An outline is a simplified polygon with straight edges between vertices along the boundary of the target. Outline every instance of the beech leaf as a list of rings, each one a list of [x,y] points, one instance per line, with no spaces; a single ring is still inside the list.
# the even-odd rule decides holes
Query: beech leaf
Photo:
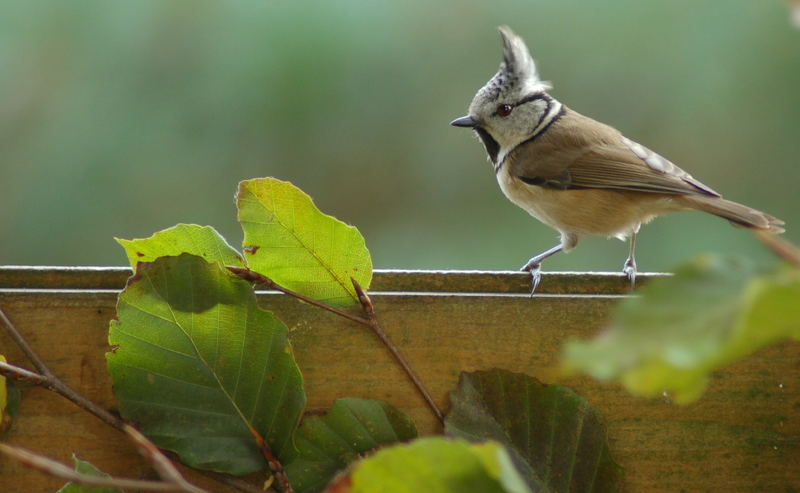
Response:
[[[297,452],[285,461],[285,468],[296,493],[313,493],[322,491],[334,475],[363,454],[374,450],[383,445],[414,439],[417,435],[416,428],[410,417],[401,411],[382,401],[351,398],[344,398],[336,401],[330,410],[320,416],[311,415],[304,418],[294,437]]]
[[[252,287],[216,263],[209,263],[197,256],[183,254],[177,257],[162,257],[152,263],[140,263],[117,300],[118,321],[112,321],[109,340],[114,349],[106,355],[122,417],[138,425],[143,433],[160,447],[176,452],[185,463],[193,467],[240,475],[261,469],[266,464],[251,429],[265,438],[276,454],[291,451],[291,437],[306,402],[301,376],[287,338],[287,328],[269,312],[258,308]]]
[[[533,377],[503,370],[490,370],[461,373],[457,389],[451,393],[451,409],[445,420],[445,431],[447,435],[476,441],[495,440],[505,446],[516,467],[533,492],[617,492],[621,487],[623,472],[610,456],[603,416],[586,401],[565,386],[543,384]]]
[[[82,485],[77,483],[69,482],[57,491],[57,493],[123,493],[121,489],[116,488],[95,486]],[[79,473],[86,475],[107,478],[111,478],[111,476],[101,471],[89,462],[80,460],[73,453],[74,470]]]
[[[650,397],[669,392],[677,403],[688,403],[700,398],[706,387],[710,376],[714,371],[763,347],[787,338],[800,336],[800,271],[786,267],[767,274],[761,273],[747,262],[729,257],[703,256],[677,269],[674,277],[651,281],[640,291],[639,296],[622,301],[616,308],[610,325],[604,333],[589,341],[570,341],[565,348],[562,363],[569,372],[581,371],[602,380],[619,380],[631,393]]]
[[[372,262],[363,238],[357,229],[321,212],[309,196],[291,183],[271,178],[259,178],[240,182],[237,195],[238,217],[244,232],[244,250],[248,265],[252,270],[269,277],[282,286],[321,301],[334,305],[357,304],[358,298],[351,281],[352,277],[367,291],[372,277]]]
[[[373,455],[355,464],[347,474],[337,478],[326,491],[331,492],[380,493],[527,493],[531,491],[514,467],[510,458],[503,446],[495,442],[477,444],[440,437],[417,439],[409,444],[386,447]]]
[[[209,226],[201,226],[193,224],[180,224],[155,233],[148,238],[128,240],[116,238],[116,240],[125,250],[131,266],[135,268],[139,262],[152,262],[162,256],[176,256],[184,253],[188,253],[199,256],[210,262],[217,261],[225,265],[244,266],[244,261],[240,254],[232,247],[226,241],[215,229]]]

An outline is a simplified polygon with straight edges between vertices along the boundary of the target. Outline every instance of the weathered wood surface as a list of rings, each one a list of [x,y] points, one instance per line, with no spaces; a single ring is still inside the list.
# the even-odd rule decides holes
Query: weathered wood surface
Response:
[[[700,401],[684,408],[662,400],[634,399],[617,385],[606,385],[584,378],[560,379],[554,370],[562,343],[572,337],[588,337],[596,333],[608,316],[610,308],[626,290],[625,279],[615,274],[544,274],[541,295],[529,298],[527,276],[513,273],[406,272],[377,272],[373,287],[376,309],[385,327],[431,389],[434,398],[444,407],[461,371],[498,367],[531,374],[545,381],[569,385],[599,408],[608,420],[612,454],[626,469],[628,492],[723,491],[800,491],[800,343],[785,343],[766,349],[719,372]],[[88,397],[110,409],[115,406],[104,358],[109,320],[114,316],[117,291],[130,271],[123,269],[0,268],[0,305],[55,372]],[[352,396],[384,399],[412,414],[423,433],[435,433],[441,429],[387,352],[365,328],[274,293],[264,293],[259,300],[291,326],[294,351],[305,378],[310,408],[328,408],[336,397]],[[148,467],[121,435],[60,397],[38,388],[25,391],[18,419],[7,441],[67,462],[73,452],[112,474],[137,477],[152,475]],[[62,483],[0,458],[0,491],[53,492]],[[31,367],[5,334],[1,334],[0,351],[14,363]],[[192,479],[214,491],[228,491],[205,479],[192,475]]]

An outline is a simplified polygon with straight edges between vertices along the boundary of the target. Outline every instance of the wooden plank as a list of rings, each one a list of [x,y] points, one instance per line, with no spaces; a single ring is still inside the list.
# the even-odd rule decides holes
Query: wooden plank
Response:
[[[471,293],[529,293],[531,286],[530,274],[517,271],[439,271],[385,270],[377,269],[374,274],[371,292],[448,292]],[[0,289],[122,289],[132,270],[127,267],[59,267],[35,266],[0,266]],[[602,272],[579,273],[575,272],[545,272],[538,293],[543,294],[623,294],[630,290],[627,278],[620,272],[610,273]],[[661,273],[639,273],[636,281],[641,284],[651,279],[668,275]]]
[[[473,280],[462,274],[416,272],[404,278],[388,272],[385,288],[403,288],[374,295],[376,308],[387,331],[406,354],[440,404],[444,407],[461,371],[499,367],[527,373],[546,381],[569,385],[599,408],[607,417],[613,456],[626,468],[628,491],[800,491],[800,469],[794,466],[800,455],[800,343],[779,344],[718,372],[701,401],[683,408],[660,399],[648,400],[632,397],[619,387],[581,378],[561,379],[554,370],[562,344],[570,337],[589,337],[601,327],[619,296],[615,294],[589,295],[516,295],[503,291],[479,294],[488,283],[512,286],[519,282],[518,274],[486,273]],[[281,295],[266,293],[259,300],[289,325],[295,354],[304,374],[310,409],[329,407],[336,397],[354,396],[384,399],[412,414],[425,435],[442,430],[375,337],[364,328]],[[115,315],[116,290],[66,289],[0,289],[0,304],[54,371],[88,397],[111,409],[115,406],[104,358],[109,320]],[[72,452],[115,475],[149,475],[148,467],[118,433],[57,396],[38,388],[26,391],[19,417],[7,441],[68,462]],[[0,491],[55,491],[60,483],[4,459],[0,460]],[[0,338],[0,349],[11,361],[29,367],[4,333]],[[598,276],[565,276],[564,285],[598,282]],[[473,286],[477,292],[454,292],[459,282]],[[605,287],[585,287],[584,291],[617,290],[612,283]],[[413,286],[425,286],[423,292],[412,292]],[[199,484],[213,485],[193,475]]]

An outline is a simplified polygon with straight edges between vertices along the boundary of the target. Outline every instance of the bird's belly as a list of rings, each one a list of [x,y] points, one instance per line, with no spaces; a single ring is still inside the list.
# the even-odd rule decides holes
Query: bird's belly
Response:
[[[642,192],[608,190],[603,189],[558,190],[529,185],[501,170],[498,176],[498,181],[503,192],[511,201],[545,224],[560,231],[581,236],[593,235],[624,238],[639,226],[662,214],[680,209],[668,195]]]

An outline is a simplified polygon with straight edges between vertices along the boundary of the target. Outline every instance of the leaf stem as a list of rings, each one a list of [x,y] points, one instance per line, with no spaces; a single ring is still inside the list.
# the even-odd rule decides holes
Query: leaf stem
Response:
[[[301,300],[309,304],[328,311],[342,317],[370,328],[382,342],[405,372],[440,422],[444,423],[443,414],[418,376],[402,354],[382,328],[377,318],[372,301],[357,281],[351,278],[354,287],[358,296],[359,301],[367,317],[363,318],[343,311],[281,286],[270,278],[247,268],[228,265],[227,269],[246,281],[265,286]]]
[[[227,269],[238,276],[247,281],[264,286],[291,296],[309,304],[328,311],[342,317],[363,325],[368,325],[369,321],[361,317],[346,312],[293,291],[278,284],[270,278],[244,267],[232,266],[228,265]]]
[[[444,419],[443,414],[419,377],[397,347],[393,343],[388,335],[383,329],[377,318],[373,304],[369,296],[355,279],[351,278],[351,281],[358,295],[361,304],[367,316],[366,324],[376,335],[390,352],[397,362],[403,369],[418,391],[422,396],[438,420],[444,425]]]
[[[289,481],[288,477],[282,464],[259,432],[250,426],[250,432],[255,438],[270,469],[278,482],[283,493],[293,493],[294,491]]]

